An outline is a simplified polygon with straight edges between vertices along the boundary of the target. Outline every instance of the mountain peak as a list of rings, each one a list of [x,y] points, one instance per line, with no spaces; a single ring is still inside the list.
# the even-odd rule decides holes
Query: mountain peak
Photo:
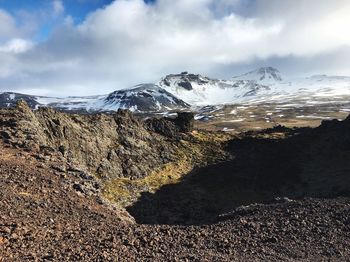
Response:
[[[279,70],[273,67],[262,67],[256,70],[258,71],[258,72],[262,74],[265,73],[278,73],[278,74],[280,73]]]
[[[247,80],[256,81],[263,84],[271,84],[282,81],[283,79],[279,70],[275,68],[271,67],[262,67],[260,68],[238,76],[232,78],[235,80]]]
[[[212,80],[208,78],[198,74],[187,73],[186,71],[179,74],[172,74],[168,75],[161,79],[158,83],[159,86],[167,90],[171,93],[173,90],[171,91],[172,88],[176,88],[175,89],[179,88],[188,91],[194,90],[197,87],[203,86],[207,84]]]
[[[178,109],[188,108],[190,105],[179,99],[173,95],[157,85],[153,84],[141,84],[132,88],[119,90],[115,91],[107,96],[103,101],[103,108],[111,111],[115,110],[119,108],[126,109],[133,111],[143,112],[148,111],[156,111]]]

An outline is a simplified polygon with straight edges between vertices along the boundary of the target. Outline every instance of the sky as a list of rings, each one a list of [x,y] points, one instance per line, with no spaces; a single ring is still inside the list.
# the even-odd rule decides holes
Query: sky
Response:
[[[289,77],[319,74],[342,75],[350,75],[350,35],[348,31],[350,27],[350,0],[176,0],[0,0],[0,91],[11,91],[31,94],[56,96],[104,94],[143,83],[155,82],[167,74],[185,71],[202,74],[207,76],[228,79],[232,77],[263,66],[273,66]]]

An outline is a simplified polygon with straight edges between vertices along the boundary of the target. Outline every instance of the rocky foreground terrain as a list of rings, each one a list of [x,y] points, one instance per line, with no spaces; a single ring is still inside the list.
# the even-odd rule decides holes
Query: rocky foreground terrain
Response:
[[[26,103],[20,102],[16,108],[0,110],[0,256],[0,261],[348,261],[350,257],[350,118],[340,121],[324,121],[319,128],[287,128],[280,126],[274,128],[235,135],[193,129],[193,115],[184,113],[173,119],[138,119],[127,111],[120,111],[112,115],[70,115],[43,108],[33,112]]]

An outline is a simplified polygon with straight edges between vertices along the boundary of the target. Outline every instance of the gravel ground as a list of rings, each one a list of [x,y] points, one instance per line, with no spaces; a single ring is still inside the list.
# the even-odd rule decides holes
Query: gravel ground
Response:
[[[68,185],[59,174],[45,168],[38,168],[35,161],[22,156],[13,157],[17,151],[1,148],[0,171],[0,261],[350,261],[350,198],[292,200],[282,199],[267,205],[256,204],[238,208],[229,213],[221,215],[214,224],[191,226],[147,225],[139,225],[132,223],[127,214],[119,210],[114,210],[103,204],[99,199],[81,194]]]

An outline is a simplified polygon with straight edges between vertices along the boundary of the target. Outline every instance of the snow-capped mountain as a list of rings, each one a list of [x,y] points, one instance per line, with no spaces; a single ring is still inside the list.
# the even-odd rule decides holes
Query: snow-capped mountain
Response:
[[[169,75],[159,81],[158,85],[165,89],[179,98],[189,103],[194,106],[201,106],[225,104],[250,103],[275,102],[283,101],[283,102],[295,100],[304,101],[303,103],[324,103],[325,99],[330,101],[335,100],[339,101],[339,97],[350,95],[350,77],[342,76],[334,76],[320,75],[304,78],[286,79],[277,69],[270,67],[263,67],[239,76],[234,77],[230,80],[224,80],[214,79],[198,75],[188,74],[187,72]]]
[[[338,102],[343,100],[347,100],[350,95],[350,77],[344,76],[337,76],[317,75],[311,77],[290,79],[289,81],[281,82],[277,84],[271,85],[269,90],[251,99],[249,102],[253,103],[270,102],[302,101],[306,104],[312,104]]]
[[[54,97],[35,96],[8,92],[0,93],[0,107],[12,107],[21,99],[25,100],[31,108],[36,109],[40,107],[51,107],[62,111],[77,112],[90,112],[115,111],[119,109],[128,109],[135,112],[151,112],[190,108],[190,105],[179,99],[165,90],[154,84],[142,84],[129,89],[118,90],[107,95],[95,96],[58,98]]]
[[[208,78],[200,75],[190,74],[186,72],[179,74],[172,74],[165,77],[157,83],[160,87],[166,90],[189,104],[196,106],[202,106],[220,104],[230,103],[244,100],[261,92],[270,88],[255,81],[247,80],[238,80],[234,81]]]
[[[27,103],[31,108],[36,109],[40,107],[51,107],[60,110],[64,111],[77,112],[85,111],[89,104],[93,103],[100,99],[104,98],[106,96],[95,96],[75,97],[69,96],[71,97],[62,97],[64,98],[57,97],[53,97],[37,96],[17,93],[11,92],[0,93],[0,108],[12,107],[16,105],[19,100],[23,100],[27,102]]]
[[[0,93],[0,108],[12,107],[18,100],[22,99],[26,101],[28,105],[32,108],[35,108],[41,104],[37,101],[38,97],[34,96],[21,94],[17,93],[7,92],[3,92],[5,93]]]
[[[234,80],[255,81],[260,84],[264,85],[268,85],[268,86],[280,83],[284,80],[280,72],[276,68],[270,67],[263,67],[247,73],[245,73],[245,74],[233,77],[233,81]]]
[[[120,108],[124,109],[128,109],[132,111],[146,112],[149,111],[163,111],[177,109],[189,108],[190,105],[179,99],[170,93],[165,90],[154,84],[142,84],[129,89],[118,90],[110,94],[106,97],[95,102],[90,105],[90,110],[114,111]]]
[[[62,111],[79,112],[91,112],[114,111],[120,108],[127,109],[137,112],[162,112],[172,110],[187,109],[191,106],[198,111],[198,107],[246,103],[272,103],[286,102],[306,104],[315,104],[335,101],[340,102],[350,96],[350,77],[320,75],[304,78],[285,79],[277,69],[270,67],[264,67],[227,80],[215,79],[196,74],[184,72],[180,74],[172,74],[163,78],[155,84],[142,84],[128,89],[118,90],[106,95],[82,97],[70,97],[62,98],[27,95],[9,92],[0,93],[0,107],[11,107],[20,99],[24,99],[33,108],[44,106],[56,108]]]

